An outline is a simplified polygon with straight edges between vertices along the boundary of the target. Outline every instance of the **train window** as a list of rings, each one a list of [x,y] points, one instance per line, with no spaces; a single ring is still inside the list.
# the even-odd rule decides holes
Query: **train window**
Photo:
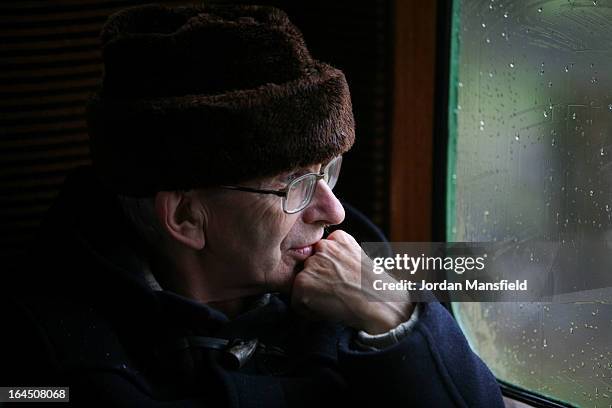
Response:
[[[569,243],[576,245],[603,242],[612,247],[612,56],[612,0],[457,0],[453,2],[447,208],[447,240],[513,242],[531,240]],[[612,407],[612,287],[562,303],[455,303],[452,308],[471,344],[501,381],[552,400],[583,407]],[[583,273],[582,259],[576,259],[576,273]]]

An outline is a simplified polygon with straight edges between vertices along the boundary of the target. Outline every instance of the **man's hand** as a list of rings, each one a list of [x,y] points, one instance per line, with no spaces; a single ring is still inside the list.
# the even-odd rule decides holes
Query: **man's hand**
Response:
[[[304,261],[304,269],[298,273],[294,281],[292,291],[292,305],[300,313],[307,317],[339,322],[359,330],[363,330],[371,334],[383,333],[395,327],[409,318],[414,306],[409,302],[407,293],[403,293],[401,298],[391,302],[390,299],[381,299],[381,294],[372,289],[372,280],[377,279],[393,279],[385,275],[374,275],[371,261],[352,236],[341,230],[336,230],[325,239],[320,240],[314,247],[315,253]],[[364,273],[362,278],[362,261],[364,264]],[[363,278],[363,288],[361,284]]]

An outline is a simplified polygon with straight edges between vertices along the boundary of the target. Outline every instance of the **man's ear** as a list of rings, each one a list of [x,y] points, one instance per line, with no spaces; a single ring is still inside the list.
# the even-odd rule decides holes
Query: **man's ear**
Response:
[[[205,245],[205,232],[204,234],[205,214],[201,202],[195,193],[191,191],[186,192],[180,191],[161,191],[156,194],[155,201],[155,210],[161,225],[171,237],[190,248],[196,250],[202,249]]]

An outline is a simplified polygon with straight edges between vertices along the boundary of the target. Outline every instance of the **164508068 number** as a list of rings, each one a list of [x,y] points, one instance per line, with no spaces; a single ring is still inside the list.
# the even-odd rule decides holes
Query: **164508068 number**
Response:
[[[30,401],[34,402],[36,401],[57,402],[69,402],[69,387],[0,387],[0,402]]]

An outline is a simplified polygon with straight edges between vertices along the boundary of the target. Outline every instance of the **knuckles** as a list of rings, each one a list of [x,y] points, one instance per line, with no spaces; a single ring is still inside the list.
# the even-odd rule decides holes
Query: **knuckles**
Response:
[[[327,238],[319,240],[319,241],[313,245],[317,249],[329,248],[330,247],[359,246],[356,240],[348,233],[342,230],[335,230],[327,236]]]
[[[352,235],[342,230],[335,230],[328,236],[327,240],[336,244],[339,245],[351,248],[361,248],[357,242]]]
[[[317,242],[314,247],[316,256],[316,253],[336,252],[341,250],[342,245],[340,242],[327,238],[329,239],[322,239]]]
[[[332,241],[335,241],[347,243],[357,243],[351,234],[343,230],[336,230],[330,234],[327,238]]]
[[[321,239],[313,245],[313,247],[315,250],[316,251],[323,251],[328,245],[329,241],[326,239]]]
[[[343,230],[339,229],[338,229],[329,234],[328,239],[329,240],[335,241],[346,242],[350,241],[351,238],[352,240],[352,236]]]

